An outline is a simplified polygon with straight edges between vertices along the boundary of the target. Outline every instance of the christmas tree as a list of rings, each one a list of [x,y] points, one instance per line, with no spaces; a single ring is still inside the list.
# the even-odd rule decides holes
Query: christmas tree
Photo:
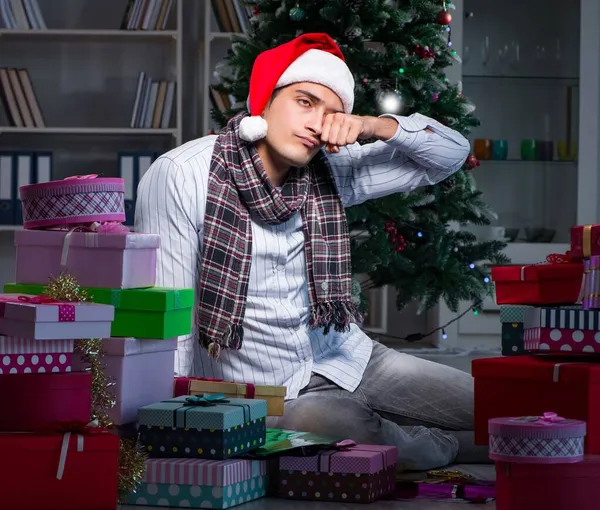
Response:
[[[252,4],[251,29],[248,34],[236,36],[226,60],[218,66],[219,85],[215,88],[237,99],[235,106],[225,111],[213,110],[213,118],[221,127],[245,106],[253,61],[259,53],[307,32],[326,32],[338,43],[356,79],[354,114],[377,115],[386,112],[407,115],[416,112],[433,118],[465,135],[479,123],[473,114],[474,106],[461,94],[460,85],[450,84],[443,71],[460,57],[452,47],[451,36],[452,3],[435,0],[304,0],[300,1],[256,0]],[[506,244],[499,241],[477,242],[475,235],[453,227],[458,224],[489,224],[495,215],[482,199],[471,172],[479,163],[471,154],[462,170],[439,184],[369,202],[346,210],[352,237],[353,274],[363,275],[362,290],[391,284],[397,291],[397,308],[401,309],[412,300],[420,300],[420,311],[430,308],[443,299],[452,311],[457,311],[461,301],[470,302],[475,309],[491,291],[487,265],[509,263],[502,251]]]

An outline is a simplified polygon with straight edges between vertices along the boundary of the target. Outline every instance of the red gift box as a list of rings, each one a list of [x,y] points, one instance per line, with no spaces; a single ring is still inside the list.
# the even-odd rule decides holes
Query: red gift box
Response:
[[[492,268],[492,279],[495,283],[496,299],[497,304],[539,305],[550,304],[572,304],[577,302],[582,282],[584,268],[583,263],[563,262],[521,266],[497,266]]]
[[[13,510],[115,510],[117,503],[119,437],[109,432],[100,433],[78,434],[73,432],[68,435],[54,433],[50,435],[24,434],[0,434],[0,478],[2,482],[2,508]],[[63,454],[63,441],[69,446]],[[34,399],[28,405],[36,405]]]
[[[600,456],[589,456],[581,462],[568,464],[527,464],[496,462],[496,510],[531,510],[535,509],[552,510],[598,510],[600,495]]]
[[[591,358],[583,356],[573,357],[523,355],[519,356],[477,359],[472,362],[472,372],[475,387],[474,408],[475,444],[482,445],[488,444],[488,420],[492,418],[541,415],[545,412],[552,411],[565,418],[581,420],[587,422],[587,435],[585,439],[585,452],[589,454],[600,454],[600,362],[590,362]]]
[[[86,372],[72,373],[48,373],[0,375],[0,408],[4,411],[0,412],[0,431],[20,431],[24,432],[35,431],[43,429],[53,422],[72,421],[89,422],[91,414],[91,390],[92,378],[90,373]]]
[[[594,225],[583,225],[571,227],[570,236],[570,248],[569,255],[572,260],[582,260],[593,255],[600,255],[600,225],[596,224]]]

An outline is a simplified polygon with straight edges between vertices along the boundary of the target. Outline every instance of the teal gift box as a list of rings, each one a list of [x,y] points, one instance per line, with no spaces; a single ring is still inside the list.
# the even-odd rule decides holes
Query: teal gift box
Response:
[[[140,443],[145,446],[150,457],[159,458],[187,458],[226,459],[244,454],[264,446],[266,438],[266,426],[267,404],[265,400],[251,399],[225,398],[223,394],[206,395],[182,396],[142,407],[138,410],[139,432]]]
[[[267,484],[267,460],[249,460],[233,459],[221,461],[167,459],[147,459],[144,477],[135,494],[130,495],[126,503],[132,505],[196,508],[214,508],[225,509],[251,501],[265,496]]]
[[[533,308],[532,306],[522,305],[500,305],[500,322],[504,324],[505,323],[523,323],[526,310]]]

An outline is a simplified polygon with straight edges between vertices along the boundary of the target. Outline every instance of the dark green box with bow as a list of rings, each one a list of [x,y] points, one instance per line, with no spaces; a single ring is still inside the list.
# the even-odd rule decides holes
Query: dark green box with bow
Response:
[[[221,394],[216,395],[182,396],[139,408],[138,414],[140,441],[146,448],[150,457],[165,458],[187,458],[226,459],[242,455],[264,446],[266,438],[266,427],[267,405],[266,400],[226,398]]]
[[[192,311],[194,304],[194,289],[180,289],[153,287],[141,289],[123,289],[85,288],[89,296],[90,302],[113,305],[115,309],[115,316],[111,329],[111,337],[127,337],[153,339],[167,339],[191,333],[192,325]],[[21,294],[40,295],[45,292],[45,286],[38,285],[9,283],[4,285],[4,292]]]

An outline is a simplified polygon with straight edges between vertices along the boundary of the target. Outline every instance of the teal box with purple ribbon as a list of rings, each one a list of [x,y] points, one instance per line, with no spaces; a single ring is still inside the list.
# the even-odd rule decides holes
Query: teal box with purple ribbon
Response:
[[[246,454],[265,445],[266,431],[267,401],[252,399],[224,398],[224,394],[206,395],[182,396],[142,407],[138,410],[139,432],[140,441],[152,458],[198,458],[222,460]]]

